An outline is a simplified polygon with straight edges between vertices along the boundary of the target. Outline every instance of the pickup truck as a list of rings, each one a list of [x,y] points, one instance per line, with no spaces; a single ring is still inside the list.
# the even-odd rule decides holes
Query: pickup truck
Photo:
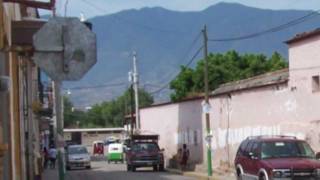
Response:
[[[163,171],[164,169],[164,158],[163,153],[164,149],[160,149],[158,145],[158,139],[159,139],[158,135],[132,135],[131,139],[130,144],[126,150],[127,171],[136,171],[136,168],[143,167],[153,167],[153,171]]]

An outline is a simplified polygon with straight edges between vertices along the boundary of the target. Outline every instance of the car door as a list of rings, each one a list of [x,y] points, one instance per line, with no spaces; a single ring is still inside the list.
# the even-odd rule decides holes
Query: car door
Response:
[[[244,152],[243,153],[243,158],[241,163],[243,170],[244,174],[249,174],[250,162],[251,160],[249,156],[250,151],[252,146],[254,142],[253,141],[249,141],[249,142],[246,147]]]
[[[248,169],[247,173],[253,176],[257,176],[259,171],[260,166],[259,165],[260,158],[259,154],[260,148],[260,143],[258,142],[253,142],[251,147],[249,151],[248,162],[248,166],[247,164]]]

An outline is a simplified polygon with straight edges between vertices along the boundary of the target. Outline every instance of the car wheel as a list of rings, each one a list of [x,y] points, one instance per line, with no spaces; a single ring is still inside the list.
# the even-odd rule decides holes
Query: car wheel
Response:
[[[266,180],[266,179],[265,175],[260,175],[259,180]]]
[[[131,166],[129,165],[127,165],[127,171],[131,171]]]
[[[237,180],[242,180],[243,179],[241,171],[238,169],[237,170],[236,174],[237,176]]]
[[[91,169],[91,166],[86,166],[86,169]]]
[[[153,165],[153,171],[158,171],[158,166],[157,165]]]
[[[160,164],[159,167],[159,171],[164,171],[164,164]]]
[[[132,173],[133,172],[137,171],[136,170],[136,167],[135,166],[131,166]]]
[[[72,169],[68,166],[66,166],[66,170],[70,170]]]

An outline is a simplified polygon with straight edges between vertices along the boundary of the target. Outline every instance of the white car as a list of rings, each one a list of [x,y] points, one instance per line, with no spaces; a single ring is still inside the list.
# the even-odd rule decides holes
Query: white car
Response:
[[[85,146],[81,145],[71,145],[67,147],[66,158],[66,169],[71,170],[69,169],[76,168],[83,168],[90,169],[91,167],[91,162],[90,155],[87,150]]]

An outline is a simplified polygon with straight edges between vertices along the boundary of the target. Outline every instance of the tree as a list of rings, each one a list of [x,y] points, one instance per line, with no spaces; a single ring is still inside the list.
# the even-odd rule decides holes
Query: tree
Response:
[[[63,99],[64,113],[63,111],[64,119],[64,126],[68,128],[75,127],[77,127],[79,125],[78,123],[82,122],[85,117],[85,113],[83,111],[79,111],[75,109],[72,103],[68,97],[64,96]]]
[[[131,107],[130,98],[130,89],[129,89],[125,91],[123,95],[111,101],[100,103],[102,104],[97,104],[92,107],[88,112],[86,112],[84,116],[86,118],[81,118],[80,126],[84,128],[103,127],[117,127],[122,126],[124,119],[125,115],[130,114]],[[153,102],[153,97],[144,90],[140,88],[139,93],[139,106],[142,107],[148,106],[152,104]]]
[[[192,69],[184,66],[181,66],[181,71],[176,78],[172,82],[171,80],[170,87],[171,89],[175,89],[177,93],[173,94],[171,94],[171,98],[174,102],[175,101],[182,98],[187,96],[188,94],[189,93],[193,91],[194,84],[193,79],[193,75],[194,73]]]
[[[214,54],[209,54],[208,59],[208,71],[209,75],[208,79],[209,83],[209,89],[213,90],[219,87],[221,84],[233,81],[244,79],[258,75],[268,72],[285,68],[289,65],[285,60],[280,54],[276,52],[268,59],[265,55],[261,54],[248,54],[240,55],[235,51],[229,51],[224,54],[220,53]],[[179,75],[175,79],[171,81],[170,88],[175,91],[171,95],[171,100],[174,101],[180,100],[187,97],[191,94],[198,94],[204,92],[204,60],[200,60],[194,70],[190,68],[182,66]]]

